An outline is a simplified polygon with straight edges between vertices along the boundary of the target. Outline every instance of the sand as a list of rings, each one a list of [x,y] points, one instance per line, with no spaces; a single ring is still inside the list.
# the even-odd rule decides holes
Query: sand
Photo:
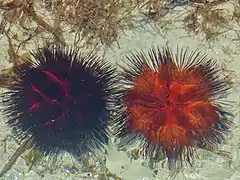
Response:
[[[161,30],[157,33],[153,28],[153,24],[147,25],[145,30],[127,30],[123,36],[119,39],[120,49],[116,44],[113,48],[106,51],[105,58],[115,65],[125,60],[125,56],[131,51],[142,50],[146,52],[150,49],[152,45],[162,47],[167,45],[172,48],[175,53],[177,46],[182,47],[189,47],[189,51],[197,49],[209,55],[209,57],[217,60],[219,64],[226,68],[225,72],[229,74],[233,82],[231,92],[225,101],[233,102],[232,110],[235,116],[233,120],[235,124],[232,127],[232,133],[230,133],[228,143],[221,146],[221,150],[229,152],[231,158],[225,158],[216,154],[200,150],[198,151],[199,157],[196,161],[193,167],[185,167],[176,175],[175,179],[179,180],[183,179],[190,180],[236,180],[240,179],[239,143],[240,131],[239,126],[240,120],[239,116],[240,84],[240,41],[232,41],[234,33],[232,32],[227,33],[215,42],[206,42],[202,37],[190,35],[182,27],[182,22],[176,22],[168,31]],[[70,180],[93,179],[100,180],[98,173],[74,171],[71,167],[74,166],[81,168],[68,154],[62,156],[53,166],[47,161],[37,164],[29,173],[25,160],[20,157],[12,168],[2,179],[11,180],[35,180],[39,179],[54,180]],[[131,161],[126,152],[117,152],[115,145],[109,148],[109,154],[106,158],[106,166],[109,171],[125,180],[156,180],[167,179],[169,176],[169,171],[165,168],[158,167],[154,170],[149,169],[147,161],[140,158]],[[4,147],[0,146],[0,170],[17,148],[16,143],[12,140],[7,140],[7,153],[2,152]],[[0,59],[1,63],[7,66],[7,40],[3,37],[0,41]],[[4,123],[5,119],[0,114],[0,140],[4,139],[10,132]],[[167,16],[181,19],[179,13],[184,14],[185,9],[180,7],[175,9]],[[112,180],[116,178],[109,178]],[[48,168],[43,166],[49,166]]]

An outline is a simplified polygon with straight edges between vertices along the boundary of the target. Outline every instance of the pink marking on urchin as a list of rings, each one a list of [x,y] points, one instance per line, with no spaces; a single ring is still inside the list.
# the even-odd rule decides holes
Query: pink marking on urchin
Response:
[[[50,79],[51,80],[60,86],[61,90],[62,89],[65,96],[69,97],[68,84],[68,82],[66,81],[62,81],[53,74],[44,70],[42,70],[43,73],[47,75]],[[71,99],[71,96],[70,97]]]

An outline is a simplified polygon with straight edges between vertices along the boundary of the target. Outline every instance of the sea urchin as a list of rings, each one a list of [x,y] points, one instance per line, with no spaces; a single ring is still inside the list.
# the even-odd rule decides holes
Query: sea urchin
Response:
[[[95,149],[101,149],[103,145],[108,143],[108,122],[112,117],[112,108],[111,104],[115,93],[114,86],[114,73],[115,69],[110,64],[95,56],[90,54],[86,55],[81,54],[77,49],[71,48],[52,46],[46,46],[33,54],[34,62],[24,62],[21,66],[13,68],[16,75],[16,81],[12,89],[8,90],[4,95],[4,113],[8,119],[7,123],[14,131],[18,140],[24,141],[31,138],[32,145],[45,155],[54,154],[58,154],[65,151],[78,156]]]
[[[164,154],[168,159],[169,168],[174,168],[181,166],[184,159],[192,165],[194,148],[203,148],[211,144],[219,144],[225,140],[224,134],[229,130],[230,121],[228,118],[230,114],[224,111],[223,107],[219,101],[229,88],[225,82],[221,79],[216,65],[216,61],[209,59],[204,55],[195,51],[188,55],[187,50],[181,49],[175,57],[169,48],[164,48],[162,52],[159,48],[157,50],[153,48],[150,52],[148,56],[142,52],[136,54],[132,53],[132,56],[128,57],[128,68],[122,66],[123,72],[122,85],[124,86],[123,93],[123,97],[124,111],[123,115],[124,121],[118,119],[116,133],[121,139],[121,146],[125,146],[137,138],[143,138],[142,144],[143,154],[152,159],[158,158]]]

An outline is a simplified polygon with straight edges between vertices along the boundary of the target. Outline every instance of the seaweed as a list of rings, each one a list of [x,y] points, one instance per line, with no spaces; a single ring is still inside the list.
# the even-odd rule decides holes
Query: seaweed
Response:
[[[75,44],[78,45],[81,41],[85,41],[84,45],[89,45],[95,47],[99,45],[106,45],[108,46],[117,41],[119,34],[119,29],[122,29],[121,25],[122,21],[128,19],[131,12],[131,5],[129,6],[130,1],[126,0],[103,0],[99,1],[83,0],[73,0],[69,1],[56,0],[52,1],[44,2],[43,7],[48,10],[53,14],[57,15],[60,22],[66,26],[70,27],[70,31],[76,33],[76,39]]]
[[[172,10],[176,7],[179,6],[184,6],[188,4],[188,0],[149,0],[144,2],[142,2],[142,4],[139,9],[140,9],[140,12],[146,16],[154,21],[162,21],[160,20],[164,17]]]
[[[205,40],[211,40],[211,41],[215,40],[222,35],[227,32],[235,29],[234,26],[232,19],[235,19],[237,15],[236,12],[232,13],[226,8],[225,7],[229,0],[225,0],[205,1],[197,1],[193,0],[195,1],[191,1],[191,6],[194,6],[193,7],[188,13],[183,20],[185,29],[190,33],[192,33],[197,35],[199,34],[203,36]]]
[[[3,177],[4,174],[8,172],[15,163],[16,161],[24,152],[33,147],[33,144],[32,139],[29,139],[27,140],[20,145],[20,146],[11,157],[7,163],[5,164],[3,168],[0,172],[0,177]]]
[[[50,35],[52,35],[51,39],[54,39],[54,43],[58,43],[65,44],[64,34],[71,33],[75,33],[76,39],[75,45],[77,44],[82,40],[84,41],[84,45],[90,45],[95,48],[99,44],[108,46],[114,42],[116,42],[119,35],[119,31],[125,27],[127,20],[131,19],[135,4],[129,0],[103,0],[99,1],[85,0],[54,0],[50,1],[42,0],[38,1],[32,0],[13,0],[11,1],[4,1],[0,4],[0,8],[4,11],[3,15],[4,19],[1,26],[5,26],[8,24],[20,25],[23,29],[28,31],[32,30],[32,23],[34,23],[38,33],[46,32]],[[44,16],[47,11],[48,16]]]
[[[2,0],[0,3],[0,9],[3,11],[0,26],[0,32],[5,39],[7,39],[9,45],[8,50],[9,63],[14,67],[20,65],[23,58],[25,60],[29,54],[29,49],[36,47],[39,47],[39,42],[59,44],[71,44],[69,39],[73,39],[73,45],[87,49],[94,49],[96,52],[102,48],[111,46],[115,42],[119,47],[118,40],[120,31],[125,29],[127,25],[131,26],[131,19],[134,13],[133,10],[137,4],[128,0],[103,0],[99,1],[85,0],[54,0],[50,1],[42,0],[38,1],[34,0]],[[11,88],[13,75],[10,68],[6,69],[1,69],[0,77],[1,87]]]

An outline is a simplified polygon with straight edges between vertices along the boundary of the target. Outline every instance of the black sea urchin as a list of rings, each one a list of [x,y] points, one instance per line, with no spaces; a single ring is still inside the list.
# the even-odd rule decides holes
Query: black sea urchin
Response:
[[[7,91],[4,95],[4,113],[8,119],[7,123],[15,130],[17,138],[23,141],[29,138],[33,141],[33,146],[46,155],[53,154],[58,154],[65,151],[77,156],[95,149],[102,149],[103,145],[108,143],[109,136],[108,133],[108,123],[112,117],[112,104],[115,93],[114,87],[115,69],[111,65],[100,58],[90,54],[86,55],[79,53],[78,49],[52,46],[47,46],[32,54],[36,62],[24,62],[21,66],[14,68],[17,79],[12,89]]]
[[[163,51],[152,49],[149,53],[149,57],[143,53],[134,54],[127,59],[131,62],[127,64],[128,68],[123,68],[123,78],[122,82],[125,87],[123,91],[123,101],[126,111],[123,115],[124,121],[120,120],[117,124],[118,126],[117,130],[118,136],[122,138],[121,145],[125,145],[136,138],[143,137],[143,154],[150,156],[151,159],[156,159],[160,156],[164,155],[168,158],[169,168],[174,168],[182,164],[183,159],[192,164],[193,159],[193,151],[197,148],[204,148],[210,145],[219,144],[225,140],[225,135],[228,131],[230,122],[229,115],[223,108],[222,104],[218,101],[229,89],[226,82],[221,79],[216,65],[216,61],[207,58],[204,54],[193,52],[188,56],[186,50],[180,50],[176,57],[174,56],[169,48],[164,48]]]

